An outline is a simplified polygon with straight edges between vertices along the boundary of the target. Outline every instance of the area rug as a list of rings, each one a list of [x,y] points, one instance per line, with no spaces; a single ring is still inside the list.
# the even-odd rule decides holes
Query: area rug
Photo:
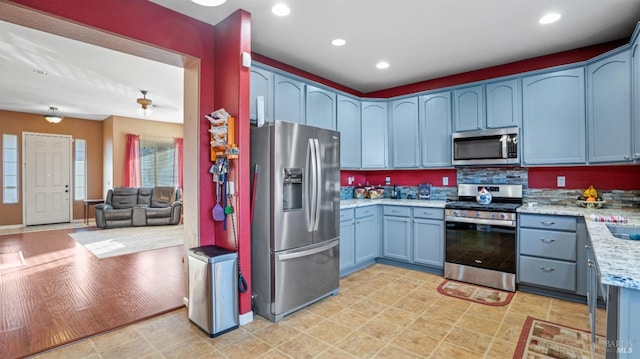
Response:
[[[491,288],[485,287],[449,280],[444,280],[437,288],[438,292],[444,295],[462,299],[490,306],[503,306],[508,305],[513,297],[514,293]]]
[[[524,358],[531,359],[554,358],[570,359],[577,358],[604,358],[604,338],[597,335],[597,341],[596,350],[593,357],[591,351],[591,335],[589,332],[538,319],[531,317],[527,317],[523,326],[513,358],[516,359]]]
[[[183,225],[169,225],[166,226],[131,227],[69,233],[71,237],[90,251],[98,258],[105,258],[179,245],[184,245],[184,234]]]

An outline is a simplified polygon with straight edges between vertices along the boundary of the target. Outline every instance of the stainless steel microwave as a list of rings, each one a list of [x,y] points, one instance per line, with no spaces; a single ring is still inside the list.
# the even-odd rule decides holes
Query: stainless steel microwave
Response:
[[[468,165],[493,165],[520,164],[518,139],[520,130],[516,127],[504,128],[461,132],[452,134],[452,163],[455,166]]]

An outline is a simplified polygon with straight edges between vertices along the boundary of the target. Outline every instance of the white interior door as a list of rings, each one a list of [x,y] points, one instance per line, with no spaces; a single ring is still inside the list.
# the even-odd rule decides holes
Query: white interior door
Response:
[[[23,133],[23,152],[24,224],[29,225],[57,223],[70,222],[72,217],[71,188],[71,136],[29,133]]]

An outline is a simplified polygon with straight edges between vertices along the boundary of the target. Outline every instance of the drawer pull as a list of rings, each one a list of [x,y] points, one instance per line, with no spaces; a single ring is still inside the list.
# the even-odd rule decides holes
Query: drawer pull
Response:
[[[484,262],[481,260],[475,259],[474,262],[478,264],[482,264]]]
[[[545,226],[550,226],[555,225],[555,222],[551,221],[541,221],[540,223]]]
[[[588,245],[583,246],[586,248],[584,249],[590,249],[590,246]]]
[[[398,213],[401,211],[397,210],[392,210],[393,213]]]
[[[551,272],[555,270],[555,268],[547,267],[540,266],[540,269],[545,272]]]
[[[431,212],[423,212],[423,215],[432,215],[435,213]]]
[[[540,238],[539,239],[540,241],[547,244],[551,243],[555,241],[554,239]]]

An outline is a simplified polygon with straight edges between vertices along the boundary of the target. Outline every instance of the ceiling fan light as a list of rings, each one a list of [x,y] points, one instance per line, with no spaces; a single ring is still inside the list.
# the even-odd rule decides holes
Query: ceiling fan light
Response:
[[[61,122],[64,117],[60,112],[59,112],[57,107],[49,107],[49,111],[47,114],[43,115],[46,121],[53,124],[57,124]]]
[[[227,1],[225,0],[190,0],[194,3],[203,6],[210,6],[208,7],[218,6],[223,4]]]
[[[136,113],[140,116],[148,117],[151,116],[153,112],[151,108],[138,108],[136,111]]]

